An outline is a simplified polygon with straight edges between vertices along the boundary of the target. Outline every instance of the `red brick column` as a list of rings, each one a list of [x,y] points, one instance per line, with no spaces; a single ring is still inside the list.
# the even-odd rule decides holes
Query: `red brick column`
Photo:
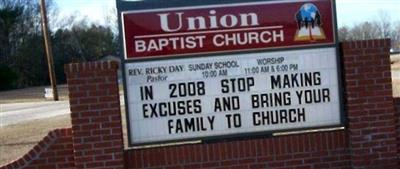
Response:
[[[356,169],[372,169],[385,168],[383,169],[399,168],[396,155],[397,151],[396,138],[396,119],[395,112],[393,108],[390,63],[389,51],[390,45],[390,39],[384,40],[374,40],[364,41],[346,42],[342,44],[344,65],[345,80],[348,122],[349,147],[351,158],[352,167]]]
[[[117,79],[117,74],[118,64],[114,62],[89,62],[91,63],[70,64],[65,66],[65,72],[67,76],[70,104],[72,125],[73,143],[75,162],[76,169],[85,168],[97,168],[112,169],[123,168],[123,143],[119,94]]]

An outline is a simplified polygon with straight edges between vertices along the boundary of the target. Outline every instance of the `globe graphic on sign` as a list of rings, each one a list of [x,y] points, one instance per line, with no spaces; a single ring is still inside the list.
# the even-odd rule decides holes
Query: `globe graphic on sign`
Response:
[[[315,21],[316,19],[317,13],[319,13],[318,9],[317,8],[314,4],[308,3],[306,4],[304,4],[300,9],[300,14],[302,18],[301,19],[306,22]]]
[[[301,6],[299,10],[296,14],[295,16],[297,23],[298,29],[295,36],[295,41],[314,41],[321,40],[325,39],[324,31],[321,27],[322,24],[320,11],[318,10],[317,6],[311,3],[306,3]]]

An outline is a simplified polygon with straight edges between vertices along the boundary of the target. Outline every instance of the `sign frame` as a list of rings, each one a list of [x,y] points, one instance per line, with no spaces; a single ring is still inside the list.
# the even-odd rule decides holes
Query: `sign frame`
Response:
[[[118,15],[119,32],[120,55],[122,66],[122,76],[124,93],[127,93],[126,73],[125,69],[127,64],[132,63],[158,60],[183,59],[216,56],[222,56],[235,53],[238,54],[263,52],[286,51],[308,49],[329,48],[334,47],[336,52],[336,60],[338,80],[338,87],[340,124],[316,127],[308,127],[289,129],[261,131],[245,133],[210,136],[182,139],[177,139],[165,141],[155,141],[143,143],[132,143],[131,128],[131,124],[129,116],[129,112],[130,108],[127,94],[124,94],[127,136],[128,138],[128,146],[132,148],[138,146],[170,143],[179,142],[196,141],[200,140],[205,143],[210,142],[215,142],[221,140],[239,140],[255,138],[265,138],[272,137],[274,133],[289,132],[307,130],[345,127],[346,121],[346,115],[344,102],[344,98],[345,89],[343,81],[343,67],[340,46],[338,40],[337,18],[336,7],[336,0],[330,0],[332,4],[332,8],[333,44],[317,44],[289,47],[266,48],[260,49],[247,49],[236,51],[228,51],[205,53],[198,54],[194,53],[156,57],[139,58],[131,59],[126,58],[123,27],[122,12],[152,10],[162,10],[170,8],[179,8],[205,6],[240,3],[251,3],[277,1],[293,2],[295,0],[253,0],[249,1],[243,0],[203,0],[189,1],[171,0],[167,1],[159,0],[130,1],[120,0],[116,0]]]

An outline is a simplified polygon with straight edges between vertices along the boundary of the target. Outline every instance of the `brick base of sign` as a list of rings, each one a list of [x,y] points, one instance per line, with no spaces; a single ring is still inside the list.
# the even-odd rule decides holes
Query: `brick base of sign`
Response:
[[[177,146],[173,147],[157,148],[126,151],[125,156],[126,168],[140,168],[153,169],[166,167],[166,169],[185,168],[224,168],[228,169],[235,168],[239,169],[248,168],[259,168],[261,169],[270,168],[331,168],[336,169],[349,168],[350,164],[350,157],[347,148],[348,145],[345,131],[334,131],[332,132],[327,132],[286,136],[262,139],[252,139],[240,141],[226,141],[215,143]]]
[[[392,99],[392,90],[389,51],[390,40],[370,40],[366,41],[346,42],[342,44],[342,69],[345,94],[346,130],[330,131],[264,138],[247,138],[239,140],[224,140],[208,143],[141,149],[123,149],[122,131],[117,74],[117,63],[111,62],[95,62],[79,64],[73,64],[65,66],[70,97],[72,128],[52,131],[25,156],[5,166],[0,167],[0,169],[35,168],[74,168],[123,168],[134,169],[138,168],[155,169],[196,168],[211,168],[222,169],[241,168],[314,169],[328,168],[345,169],[349,168],[360,169],[390,169],[399,168],[400,148],[400,98]]]

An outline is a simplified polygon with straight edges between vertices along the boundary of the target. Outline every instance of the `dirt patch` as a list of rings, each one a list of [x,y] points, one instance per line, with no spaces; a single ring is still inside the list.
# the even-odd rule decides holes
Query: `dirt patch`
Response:
[[[400,97],[400,79],[392,79],[393,96],[394,97]]]
[[[396,55],[391,55],[391,65],[392,71],[399,71],[400,69],[400,54],[394,54]]]
[[[391,55],[391,61],[392,79],[393,97],[400,97],[400,54],[395,54],[397,55]]]
[[[62,128],[71,127],[70,118],[70,114],[66,115],[58,116],[56,117],[43,119],[20,123],[19,124],[7,126],[0,128],[0,166],[17,159],[24,155],[34,146],[48,134],[48,132],[57,128]]]

